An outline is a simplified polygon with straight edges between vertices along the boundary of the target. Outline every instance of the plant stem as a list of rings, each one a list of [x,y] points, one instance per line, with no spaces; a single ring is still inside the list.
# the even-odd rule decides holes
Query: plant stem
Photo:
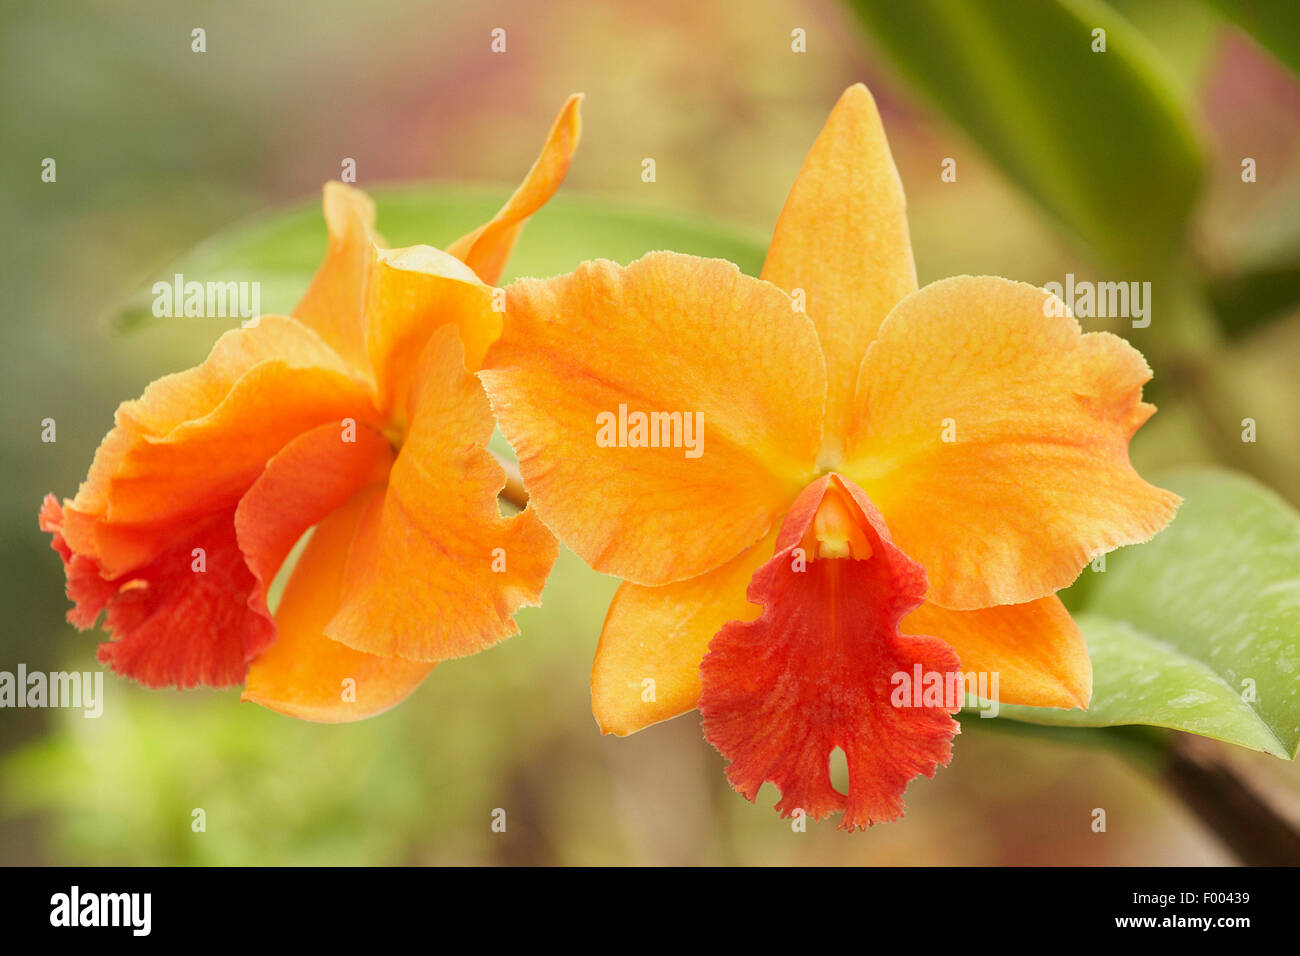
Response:
[[[1300,866],[1300,832],[1231,766],[1222,759],[1223,745],[1194,735],[1178,733],[1171,736],[1166,751],[1166,761],[1159,779],[1244,863],[1249,865]]]
[[[1160,782],[1176,798],[1245,865],[1300,866],[1300,829],[1273,806],[1262,792],[1225,759],[1229,745],[1196,735],[1139,725],[1091,728],[1039,725],[1010,720],[963,721],[963,731],[970,725],[979,729],[1109,750],[1145,775]]]
[[[492,453],[506,474],[506,483],[498,494],[499,498],[521,511],[525,508],[528,502],[528,493],[525,487],[517,464],[494,451]]]

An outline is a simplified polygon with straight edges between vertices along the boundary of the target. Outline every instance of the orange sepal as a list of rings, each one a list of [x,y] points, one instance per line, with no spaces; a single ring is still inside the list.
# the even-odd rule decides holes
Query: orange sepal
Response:
[[[997,698],[1001,703],[1045,707],[1086,708],[1091,698],[1092,676],[1091,664],[1084,638],[1056,595],[1019,605],[1008,605],[958,612],[925,602],[904,619],[902,627],[906,632],[933,635],[951,646],[960,659],[963,674],[997,675]]]
[[[452,243],[446,250],[468,265],[486,283],[493,285],[499,280],[517,237],[528,218],[540,209],[559,187],[567,173],[572,156],[579,142],[581,131],[580,106],[583,94],[574,94],[568,99],[555,119],[539,156],[519,187],[493,219]]]
[[[592,668],[591,683],[593,713],[603,733],[624,736],[696,708],[701,691],[700,664],[714,635],[730,620],[750,621],[760,610],[746,599],[747,585],[759,567],[772,556],[776,536],[775,530],[757,544],[716,569],[686,581],[652,588],[625,582],[618,589],[608,609]]]
[[[358,373],[364,375],[368,367],[363,334],[363,313],[366,291],[373,255],[375,212],[373,201],[360,189],[333,180],[325,185],[323,191],[323,206],[328,235],[328,245],[325,259],[315,274],[306,292],[293,311],[293,316],[312,328]]]
[[[902,187],[873,97],[863,84],[856,84],[845,90],[811,149],[790,192],[773,235],[761,275],[787,291],[803,290],[808,314],[816,328],[827,363],[828,393],[825,424],[827,441],[837,446],[848,425],[859,366],[878,327],[895,304],[917,288]]]

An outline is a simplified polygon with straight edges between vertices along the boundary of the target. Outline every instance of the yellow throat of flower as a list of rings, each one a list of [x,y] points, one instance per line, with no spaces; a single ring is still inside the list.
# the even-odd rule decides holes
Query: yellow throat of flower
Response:
[[[854,504],[847,500],[841,490],[832,483],[823,498],[802,543],[805,553],[811,558],[849,558],[865,560],[871,557],[873,550],[868,537],[862,526],[863,519]]]

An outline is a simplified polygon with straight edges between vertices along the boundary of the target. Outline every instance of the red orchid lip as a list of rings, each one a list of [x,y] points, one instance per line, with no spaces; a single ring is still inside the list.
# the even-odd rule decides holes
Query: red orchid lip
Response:
[[[731,762],[726,771],[733,786],[751,802],[764,782],[773,782],[783,793],[776,809],[787,818],[799,809],[815,820],[843,810],[841,829],[851,830],[895,819],[903,813],[902,793],[917,774],[931,775],[951,758],[951,739],[960,729],[951,716],[962,703],[897,707],[892,701],[895,674],[917,668],[928,673],[960,676],[960,662],[949,646],[934,637],[903,636],[898,629],[904,616],[924,601],[926,573],[892,543],[882,517],[863,491],[841,475],[830,474],[807,486],[784,520],[773,557],[755,574],[747,595],[764,609],[755,621],[727,623],[712,640],[701,665],[703,691],[699,703],[706,738]],[[837,792],[830,782],[829,760],[836,747],[845,752],[849,770],[848,794]]]

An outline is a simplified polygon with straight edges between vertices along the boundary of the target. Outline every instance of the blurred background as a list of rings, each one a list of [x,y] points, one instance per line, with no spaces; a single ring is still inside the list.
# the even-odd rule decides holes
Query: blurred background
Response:
[[[3,253],[0,257],[3,500],[0,578],[5,613],[0,670],[95,670],[96,634],[66,625],[61,566],[35,522],[43,494],[73,495],[119,401],[138,395],[151,379],[200,361],[225,326],[217,319],[176,319],[121,332],[110,317],[172,258],[233,221],[311,197],[352,156],[362,188],[402,180],[485,181],[503,199],[525,171],[566,94],[585,91],[583,142],[563,190],[668,213],[703,215],[765,242],[805,153],[843,88],[865,80],[878,100],[907,194],[919,279],[985,272],[1041,283],[1100,274],[1102,262],[932,102],[852,9],[833,0],[456,2],[164,3],[0,4]],[[590,713],[587,680],[604,610],[616,584],[564,555],[541,608],[520,613],[522,633],[481,656],[442,665],[403,706],[359,725],[313,726],[238,701],[238,691],[146,692],[107,673],[104,716],[90,721],[75,710],[0,710],[0,864],[558,863],[563,864],[1161,864],[1233,862],[1230,853],[1155,781],[1112,753],[966,721],[950,768],[912,783],[904,820],[850,837],[823,823],[797,834],[771,810],[771,787],[752,806],[731,792],[693,713],[627,739],[601,738]],[[1300,242],[1300,86],[1282,63],[1208,4],[1135,0],[1112,5],[1157,51],[1162,78],[1186,100],[1204,163],[1183,268],[1219,312],[1211,361],[1187,369],[1133,332],[1161,377],[1192,386],[1155,397],[1162,409],[1133,444],[1138,467],[1230,459],[1300,505],[1300,313],[1284,293]],[[1300,775],[1285,762],[1241,751],[1231,758],[1294,813]],[[1232,422],[1248,413],[1268,424],[1244,461],[1204,423],[1209,393]],[[521,259],[547,241],[544,212],[524,236]],[[507,29],[507,54],[489,52],[492,28]],[[1259,182],[1243,186],[1241,158],[1256,159]],[[1094,807],[1107,808],[1109,832],[1091,832]],[[40,181],[42,158],[57,159],[57,183]],[[957,159],[958,182],[940,181],[943,158]],[[190,52],[193,28],[206,29],[206,54]],[[40,422],[55,418],[58,442],[42,443]],[[206,810],[207,832],[191,832],[192,809]],[[642,182],[642,158],[656,158],[656,182]],[[508,812],[507,833],[489,828],[496,807]],[[1015,103],[993,103],[993,112],[1015,124]],[[794,29],[806,30],[807,53],[791,52]]]

